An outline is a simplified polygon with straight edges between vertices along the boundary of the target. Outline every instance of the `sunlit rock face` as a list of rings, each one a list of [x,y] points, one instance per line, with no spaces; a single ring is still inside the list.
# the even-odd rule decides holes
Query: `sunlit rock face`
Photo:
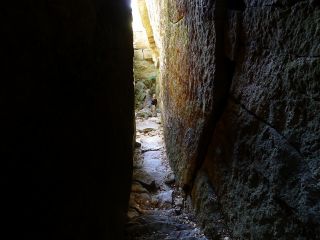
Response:
[[[240,239],[319,239],[320,217],[320,188],[319,184],[320,162],[320,106],[319,102],[320,86],[320,43],[320,9],[316,1],[295,2],[281,1],[208,1],[149,1],[148,8],[153,18],[152,26],[160,38],[160,75],[165,137],[169,159],[180,183],[192,197],[194,206],[199,218],[212,238],[219,237],[220,228],[216,227],[218,222],[227,225],[233,236]]]
[[[207,127],[211,128],[210,118],[211,120],[214,104],[218,105],[224,95],[226,82],[220,78],[215,77],[221,73],[216,71],[216,60],[215,51],[217,43],[216,31],[217,27],[213,20],[214,14],[214,5],[208,2],[199,4],[197,1],[193,2],[180,1],[159,2],[158,6],[149,5],[149,8],[160,13],[151,15],[160,15],[160,33],[157,34],[160,36],[160,69],[161,93],[163,108],[163,119],[165,126],[165,135],[168,153],[172,166],[175,170],[182,185],[186,188],[191,186],[197,164],[197,158],[203,154],[204,147],[198,143],[208,141],[207,131],[203,131]],[[220,89],[214,96],[213,91]],[[154,24],[156,30],[158,24]]]
[[[152,51],[154,55],[154,61],[156,61],[156,57],[157,59],[159,55],[157,47],[155,42],[153,30],[151,24],[149,15],[147,7],[147,2],[149,1],[143,0],[136,0],[138,6],[142,24],[143,24],[146,34],[148,40],[149,46]]]
[[[135,90],[135,103],[136,111],[146,107],[151,103],[147,102],[151,99],[151,96],[157,92],[156,85],[158,74],[158,51],[154,41],[153,34],[146,5],[144,0],[133,0],[131,4],[132,5],[133,21],[132,27],[133,29],[134,39],[133,43],[134,47],[134,68]]]
[[[87,0],[67,1],[17,1],[4,1],[1,8],[2,23],[1,28],[2,43],[0,51],[5,62],[1,65],[1,74],[0,101],[1,109],[0,118],[2,123],[0,127],[1,179],[1,216],[2,220],[1,235],[6,239],[41,239],[114,240],[122,239],[123,229],[130,191],[132,170],[133,104],[133,81],[132,62],[133,56],[131,20],[131,10],[128,0],[106,1]]]

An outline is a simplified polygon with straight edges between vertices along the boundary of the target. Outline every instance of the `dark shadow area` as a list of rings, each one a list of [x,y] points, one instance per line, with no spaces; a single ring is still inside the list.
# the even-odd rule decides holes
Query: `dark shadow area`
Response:
[[[132,152],[133,120],[132,33],[130,26],[131,13],[126,0],[114,1],[80,0],[75,1],[16,1],[3,3],[1,17],[1,34],[3,43],[0,50],[4,63],[1,68],[0,102],[1,136],[1,215],[5,223],[2,234],[4,239],[113,239],[122,239],[124,219],[129,197],[132,166]]]
[[[244,1],[242,0],[228,0],[227,5],[227,7],[229,10],[244,11],[246,7]]]
[[[228,89],[230,89],[230,88],[232,81],[235,71],[235,65],[236,67],[235,61],[233,61],[230,59],[226,57],[225,59],[226,73],[227,83],[228,81],[229,85]]]

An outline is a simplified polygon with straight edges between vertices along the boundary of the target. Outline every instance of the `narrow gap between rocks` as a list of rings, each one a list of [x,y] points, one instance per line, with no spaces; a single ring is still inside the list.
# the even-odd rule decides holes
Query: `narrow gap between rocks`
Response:
[[[169,165],[165,150],[162,127],[159,112],[156,116],[143,118],[138,116],[136,119],[136,144],[132,186],[132,190],[130,199],[128,216],[129,220],[126,231],[126,237],[131,240],[144,239],[164,239],[168,240],[179,239],[198,239],[203,240],[207,239],[202,233],[196,223],[193,214],[186,207],[182,192],[175,184],[175,177]]]
[[[140,0],[133,0],[132,3],[134,40],[134,63],[136,123],[136,136],[135,151],[133,167],[133,176],[128,215],[128,223],[126,229],[126,240],[155,239],[159,240],[188,239],[193,239],[206,240],[206,238],[197,224],[190,208],[191,203],[187,204],[184,197],[182,189],[176,186],[175,177],[171,169],[167,158],[161,122],[161,111],[158,102],[159,91],[157,82],[159,75],[157,61],[150,42],[151,37],[145,27],[145,19],[141,11],[143,11],[143,6],[139,5]]]

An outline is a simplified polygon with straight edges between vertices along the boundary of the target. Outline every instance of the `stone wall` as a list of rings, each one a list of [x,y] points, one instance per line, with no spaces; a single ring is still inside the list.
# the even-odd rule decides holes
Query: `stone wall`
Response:
[[[214,106],[219,107],[226,92],[226,82],[216,77],[216,76],[224,73],[216,68],[217,63],[217,59],[215,55],[215,50],[220,39],[217,38],[216,33],[217,29],[221,27],[220,23],[217,24],[213,21],[214,17],[214,5],[210,3],[199,2],[175,1],[167,1],[159,3],[160,7],[154,9],[160,9],[160,28],[162,32],[160,51],[160,67],[161,97],[164,111],[163,116],[168,153],[172,166],[185,189],[190,188],[198,166],[199,158],[204,156],[206,148],[202,147],[208,142],[208,130],[203,130],[212,128],[211,118],[214,117],[212,113]],[[220,89],[217,95],[212,94],[213,88]],[[199,17],[202,13],[203,17]]]
[[[148,109],[149,107],[152,95],[156,93],[157,88],[156,87],[157,83],[159,54],[153,36],[153,31],[150,23],[147,9],[146,5],[145,0],[132,0],[132,8],[134,19],[133,23],[134,43],[134,68],[135,90],[135,106],[136,110],[144,109],[137,115],[142,116],[151,116],[151,111]]]
[[[153,1],[148,10],[160,16],[158,23],[161,30],[160,62],[163,109],[163,118],[168,156],[180,184],[193,199],[194,207],[198,214],[199,219],[209,236],[214,239],[224,235],[226,225],[235,239],[320,239],[320,192],[319,179],[320,105],[319,101],[320,87],[319,77],[320,55],[320,10],[318,1],[255,1],[251,0],[239,1],[218,1],[204,0],[188,1],[178,0],[176,1]]]
[[[247,239],[315,239],[320,238],[320,188],[319,184],[320,156],[320,104],[319,100],[320,88],[319,78],[320,74],[320,34],[318,30],[320,26],[320,8],[312,2],[304,1],[286,2],[288,1],[268,2],[245,1],[242,5],[228,5],[228,12],[225,29],[225,51],[232,77],[232,84],[226,108],[214,131],[204,166],[218,195],[228,223],[235,237]]]
[[[136,0],[138,5],[140,15],[142,23],[144,27],[148,41],[150,49],[152,50],[153,58],[154,62],[158,62],[159,55],[158,48],[156,45],[155,39],[154,36],[154,32],[152,28],[151,23],[148,12],[146,0]]]
[[[130,190],[132,158],[133,114],[132,30],[130,25],[131,13],[128,0],[108,1],[88,0],[66,1],[18,1],[1,2],[1,55],[2,59],[0,96],[1,142],[1,200],[2,236],[7,239],[121,239]]]

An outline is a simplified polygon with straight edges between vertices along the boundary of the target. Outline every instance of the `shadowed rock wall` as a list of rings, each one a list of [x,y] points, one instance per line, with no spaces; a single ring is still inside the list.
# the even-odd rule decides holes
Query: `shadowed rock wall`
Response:
[[[1,235],[6,239],[122,239],[122,229],[130,191],[132,156],[133,114],[132,32],[130,24],[131,15],[128,0],[110,1],[88,0],[66,1],[14,1],[2,3],[1,12],[1,56],[4,62],[1,66],[0,106],[1,134],[1,218],[6,222]]]
[[[225,53],[229,63],[225,68],[230,69],[232,84],[227,106],[214,131],[204,166],[217,193],[227,221],[235,236],[244,239],[320,239],[320,182],[320,104],[319,100],[320,88],[319,78],[320,74],[320,34],[318,30],[320,26],[320,8],[312,2],[288,1],[269,2],[246,1],[239,5],[229,3],[225,29]]]
[[[226,225],[235,239],[320,239],[320,188],[319,184],[320,154],[320,105],[319,101],[320,87],[319,77],[320,55],[320,10],[318,1],[216,1],[204,0],[188,1],[178,0],[159,2],[154,11],[160,13],[161,37],[160,58],[164,130],[169,159],[180,183],[192,197],[194,207],[203,226],[210,237],[214,239],[225,235]]]

